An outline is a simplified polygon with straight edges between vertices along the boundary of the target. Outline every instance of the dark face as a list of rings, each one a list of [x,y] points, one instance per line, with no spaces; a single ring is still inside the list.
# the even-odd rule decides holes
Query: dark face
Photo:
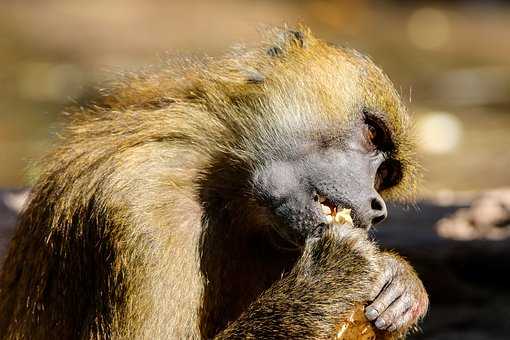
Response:
[[[324,211],[324,205],[331,210],[349,208],[356,227],[368,229],[384,220],[387,215],[386,205],[379,193],[383,190],[397,184],[401,179],[401,168],[399,163],[390,158],[394,145],[387,127],[382,119],[365,111],[363,116],[353,123],[348,136],[342,136],[341,140],[320,141],[299,156],[291,159],[270,161],[261,169],[255,173],[253,181],[258,201],[272,211],[280,234],[301,241],[321,230],[327,223],[327,215]]]

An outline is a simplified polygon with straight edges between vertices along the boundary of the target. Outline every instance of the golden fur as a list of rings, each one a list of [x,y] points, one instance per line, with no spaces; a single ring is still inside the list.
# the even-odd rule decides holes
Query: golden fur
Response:
[[[213,305],[223,297],[207,291],[208,278],[203,275],[203,233],[208,224],[200,194],[211,170],[219,160],[247,169],[255,169],[266,157],[291,150],[295,136],[341,135],[349,126],[349,121],[365,107],[384,113],[397,145],[393,157],[402,163],[404,174],[402,184],[382,194],[400,198],[415,186],[415,160],[408,117],[396,91],[385,75],[366,57],[353,50],[334,47],[315,38],[305,27],[297,34],[275,28],[258,47],[234,50],[223,58],[182,64],[170,63],[158,70],[125,76],[102,92],[102,97],[88,107],[73,112],[57,146],[43,161],[43,172],[32,191],[30,202],[22,214],[1,275],[0,290],[0,339],[45,339],[57,334],[62,339],[116,338],[168,339],[196,338],[216,332],[214,326],[202,324],[218,318],[205,312],[204,300]],[[268,283],[257,284],[237,309],[242,310]],[[236,191],[231,183],[213,183],[228,192]],[[206,267],[222,266],[222,258]],[[280,269],[275,269],[275,277],[282,274]]]

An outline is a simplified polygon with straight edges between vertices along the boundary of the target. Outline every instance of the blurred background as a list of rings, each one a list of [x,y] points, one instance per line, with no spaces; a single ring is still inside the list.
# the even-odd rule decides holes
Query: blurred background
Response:
[[[369,55],[388,73],[416,118],[421,137],[421,153],[426,171],[422,194],[426,195],[442,190],[472,191],[510,184],[510,7],[503,1],[278,1],[135,0],[86,1],[26,0],[24,1],[0,1],[0,187],[15,187],[29,185],[36,170],[27,169],[28,161],[39,157],[47,148],[62,109],[85,97],[91,87],[121,70],[133,70],[147,64],[158,63],[162,58],[195,55],[218,55],[234,44],[258,40],[260,24],[305,23],[319,36],[332,42],[354,47]]]
[[[431,312],[418,339],[510,339],[510,294],[504,276],[510,269],[510,191],[503,188],[510,186],[510,5],[503,1],[343,1],[153,0],[66,1],[48,0],[0,1],[0,188],[22,188],[32,185],[38,171],[29,164],[45,153],[58,130],[57,124],[65,107],[87,100],[91,89],[123,70],[135,70],[149,64],[156,64],[166,58],[223,54],[228,47],[240,42],[250,43],[258,39],[261,25],[304,23],[325,40],[355,48],[372,57],[391,77],[415,119],[420,136],[420,157],[425,168],[424,181],[414,208],[392,205],[389,220],[376,235],[385,247],[396,249],[410,259],[422,277],[431,295]],[[6,191],[0,207],[0,248],[4,247],[11,235],[17,209],[22,205],[24,196],[16,191]]]

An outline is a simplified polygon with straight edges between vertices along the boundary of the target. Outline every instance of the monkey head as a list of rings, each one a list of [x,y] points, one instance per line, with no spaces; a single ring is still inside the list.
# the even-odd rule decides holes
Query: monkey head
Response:
[[[241,163],[245,166],[252,200],[265,209],[266,222],[287,238],[301,241],[320,230],[327,222],[327,212],[334,209],[350,208],[355,227],[368,229],[386,218],[387,212],[384,197],[405,197],[412,191],[417,178],[411,127],[407,112],[391,82],[370,59],[351,49],[336,47],[316,39],[305,29],[301,31],[279,31],[258,54],[247,56],[241,68],[248,79],[242,90],[230,90],[228,101],[236,106],[235,130],[238,137],[234,153],[245,158]]]

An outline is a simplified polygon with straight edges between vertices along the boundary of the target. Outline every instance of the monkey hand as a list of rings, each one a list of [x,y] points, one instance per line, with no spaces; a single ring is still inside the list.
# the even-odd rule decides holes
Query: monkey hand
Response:
[[[366,307],[365,314],[368,319],[374,322],[375,326],[380,329],[392,332],[399,332],[414,326],[427,312],[429,302],[427,293],[421,281],[411,266],[405,260],[398,256],[390,253],[385,252],[380,254],[380,276],[375,286],[370,300],[372,303]]]
[[[303,253],[291,272],[260,295],[239,318],[218,335],[215,339],[249,338],[306,339],[327,339],[337,332],[339,321],[349,319],[354,304],[368,301],[370,289],[379,274],[379,252],[376,246],[368,239],[366,231],[351,226],[335,223],[328,226],[320,236],[308,238]]]
[[[303,273],[324,276],[327,281],[333,281],[329,283],[330,287],[337,285],[342,285],[350,281],[348,276],[353,275],[352,271],[356,269],[363,269],[366,279],[361,281],[370,283],[375,280],[379,271],[379,252],[376,246],[367,238],[367,233],[360,229],[354,228],[348,224],[333,223],[328,226],[320,237],[315,237],[307,240],[303,254],[295,269],[298,269],[298,273]]]

